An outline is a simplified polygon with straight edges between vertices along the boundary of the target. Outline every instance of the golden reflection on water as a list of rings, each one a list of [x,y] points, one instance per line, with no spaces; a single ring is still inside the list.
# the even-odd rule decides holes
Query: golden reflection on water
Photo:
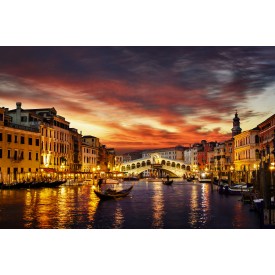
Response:
[[[191,210],[189,218],[189,223],[190,223],[192,227],[197,227],[198,222],[200,225],[199,227],[203,226],[207,221],[209,217],[210,204],[209,193],[210,192],[209,187],[207,184],[196,184],[194,185],[193,185],[191,190],[190,205],[190,210]],[[199,198],[199,196],[200,191],[201,192],[201,196]]]
[[[124,222],[124,218],[121,206],[119,205],[116,207],[114,219],[113,228],[118,229],[118,228],[122,228]]]
[[[92,222],[95,213],[98,206],[99,200],[93,191],[93,187],[88,187],[90,186],[79,188],[75,186],[71,188],[65,187],[54,189],[27,190],[25,196],[25,202],[23,214],[23,218],[26,228],[69,228],[76,224],[86,223],[87,219]],[[88,229],[91,226],[87,225]]]
[[[162,185],[156,183],[152,183],[154,192],[154,194],[152,198],[152,205],[153,215],[152,228],[163,228],[164,222],[163,224],[164,211],[164,207],[163,190]]]
[[[197,216],[198,202],[198,187],[195,185],[193,185],[191,189],[190,206],[191,211],[190,213],[189,222],[193,227],[196,224],[197,220]]]

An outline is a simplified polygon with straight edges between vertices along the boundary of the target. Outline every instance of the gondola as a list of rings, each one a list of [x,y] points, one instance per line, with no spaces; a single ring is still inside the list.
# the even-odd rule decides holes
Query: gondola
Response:
[[[131,191],[133,188],[133,184],[130,188],[119,191],[108,189],[103,192],[102,192],[95,190],[94,191],[97,196],[102,200],[115,199],[127,196]]]
[[[163,181],[161,182],[165,185],[171,185],[173,182],[173,180],[169,180],[171,181]]]

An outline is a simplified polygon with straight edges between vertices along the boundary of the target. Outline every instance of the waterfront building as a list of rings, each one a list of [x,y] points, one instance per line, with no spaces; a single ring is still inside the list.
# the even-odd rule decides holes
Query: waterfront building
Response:
[[[120,171],[120,168],[123,162],[123,155],[117,156],[116,154],[115,159],[115,171]]]
[[[0,182],[10,183],[16,181],[30,180],[34,178],[38,177],[39,171],[40,140],[40,133],[38,129],[34,127],[30,127],[17,124],[12,122],[12,117],[6,115],[7,109],[3,108],[0,108]]]
[[[86,135],[82,137],[82,154],[83,152],[82,161],[84,167],[84,159],[85,161],[85,168],[83,167],[82,171],[87,170],[89,170],[98,173],[100,172],[100,162],[99,158],[100,144],[99,138],[96,137],[91,135]],[[89,158],[89,160],[86,159]]]
[[[7,110],[7,114],[12,117],[12,121],[20,125],[37,129],[41,134],[40,168],[41,168],[43,172],[49,173],[54,177],[59,172],[69,172],[79,170],[81,165],[77,160],[80,160],[79,151],[79,145],[75,146],[79,141],[79,135],[76,129],[70,129],[69,127],[70,123],[64,117],[57,115],[57,111],[53,108],[27,109],[22,109],[22,105],[21,102],[16,102],[16,109],[12,110]]]
[[[275,114],[274,114],[258,125],[259,130],[260,146],[259,150],[260,149],[262,153],[262,156],[264,160],[266,159],[272,163],[274,163],[275,161],[274,157],[275,151],[274,145],[275,141]]]
[[[101,172],[103,173],[112,172],[115,166],[115,152],[114,148],[107,148],[106,145],[100,145],[99,152],[99,157],[98,162],[100,169]]]
[[[225,165],[226,161],[225,160],[225,143],[223,142],[219,142],[221,143],[217,143],[214,149],[214,166],[215,176],[222,175],[226,172]]]
[[[79,131],[78,130],[74,128],[69,128],[70,132],[70,136],[72,140],[73,150],[73,161],[70,168],[70,172],[75,173],[82,171],[82,164],[83,166],[82,159],[82,134],[77,132]]]
[[[183,160],[184,158],[184,151],[186,148],[180,145],[177,145],[179,146],[166,148],[148,150],[142,151],[142,158],[150,157],[151,155],[151,154],[155,153],[161,156],[161,157],[170,159],[175,160]]]
[[[259,138],[259,129],[257,126],[256,128],[246,131],[234,136],[234,151],[235,159],[234,157],[235,176],[237,181],[248,182],[250,183],[252,179],[252,171],[258,168],[259,162],[259,151],[260,147]]]
[[[91,145],[87,143],[82,142],[82,172],[95,172],[97,167],[97,157],[95,148]]]
[[[213,172],[215,169],[215,154],[214,147],[213,149],[207,152],[207,164],[206,166],[209,171]]]

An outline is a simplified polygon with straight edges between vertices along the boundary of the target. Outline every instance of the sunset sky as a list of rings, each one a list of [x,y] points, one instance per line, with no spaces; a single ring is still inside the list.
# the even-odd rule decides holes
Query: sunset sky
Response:
[[[275,91],[275,47],[133,47],[93,47],[0,47],[0,107],[15,108],[17,100],[22,102],[22,109],[54,107],[59,115],[63,116],[71,122],[70,127],[76,128],[84,135],[95,135],[109,148],[114,147],[117,152],[125,152],[133,150],[176,146],[199,142],[203,139],[210,141],[223,141],[231,137],[232,120],[237,109],[243,131],[253,128],[274,113]]]

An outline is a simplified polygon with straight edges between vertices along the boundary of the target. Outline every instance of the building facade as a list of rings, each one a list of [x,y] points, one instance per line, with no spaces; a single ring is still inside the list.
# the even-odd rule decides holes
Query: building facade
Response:
[[[234,136],[234,156],[235,154],[234,163],[235,177],[237,182],[251,182],[252,178],[252,174],[253,170],[257,169],[260,161],[259,156],[260,143],[259,142],[259,128],[254,128],[254,129],[246,131]]]
[[[11,117],[8,117],[5,113],[5,109],[0,107],[0,182],[9,183],[17,181],[25,181],[34,179],[39,177],[40,143],[40,134],[39,130],[34,128],[21,125],[11,122]]]

